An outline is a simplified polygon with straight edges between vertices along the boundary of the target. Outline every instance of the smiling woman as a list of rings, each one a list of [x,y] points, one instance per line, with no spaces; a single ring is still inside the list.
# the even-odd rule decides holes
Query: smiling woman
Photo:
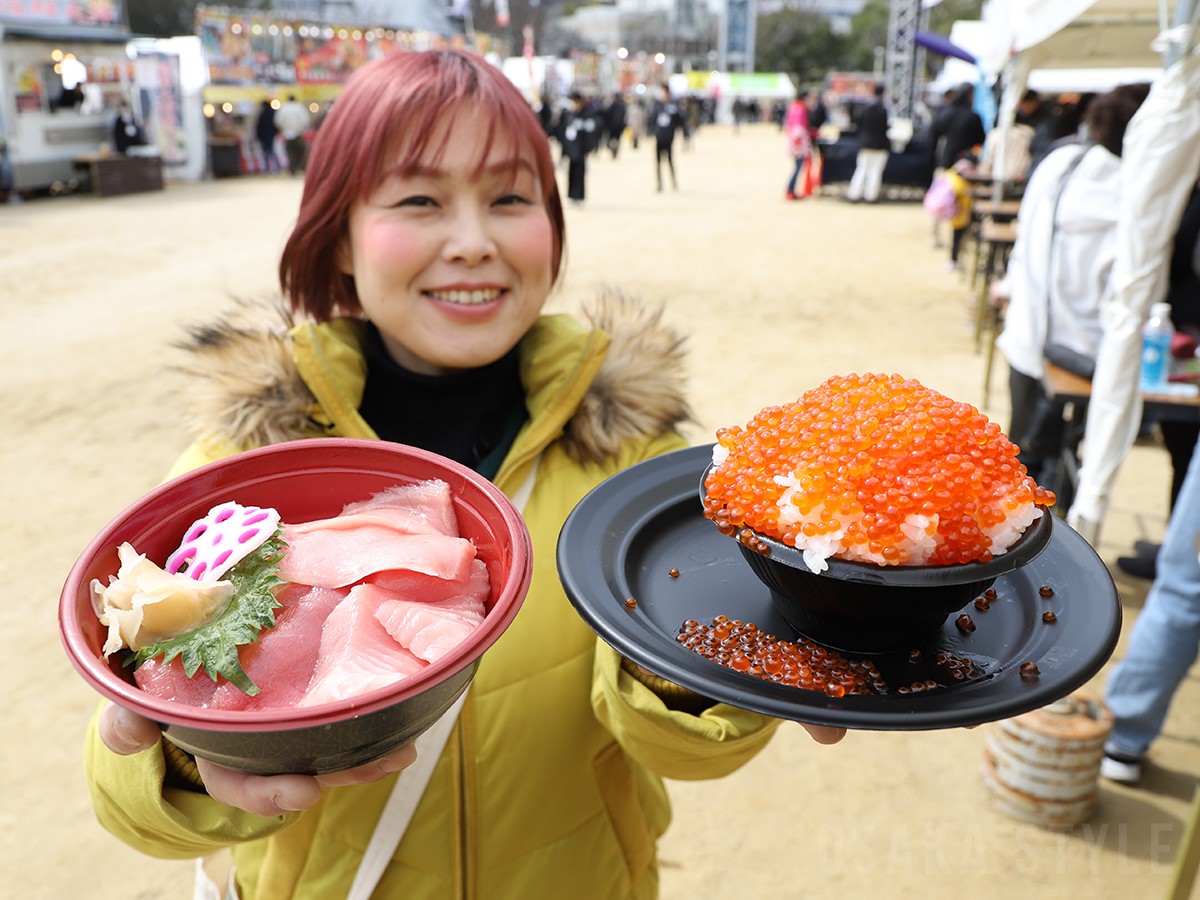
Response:
[[[499,70],[464,52],[434,51],[390,56],[364,67],[349,81],[312,148],[301,209],[279,269],[290,310],[246,306],[215,325],[195,331],[190,366],[203,401],[191,411],[197,438],[176,465],[175,473],[264,444],[304,438],[376,438],[415,446],[467,465],[522,505],[532,544],[533,572],[529,595],[516,622],[482,659],[443,751],[432,751],[424,774],[395,772],[413,763],[407,747],[334,776],[251,776],[186,756],[149,721],[111,706],[101,711],[89,736],[87,760],[98,818],[113,834],[151,855],[194,858],[231,846],[242,897],[345,896],[353,884],[389,897],[610,900],[649,900],[657,894],[656,842],[671,818],[662,778],[712,779],[732,772],[765,746],[778,723],[763,716],[713,702],[642,672],[597,638],[572,609],[557,577],[554,549],[566,515],[594,487],[628,466],[686,445],[676,427],[690,416],[682,391],[682,338],[627,298],[610,296],[583,323],[540,311],[559,272],[564,242],[562,210],[547,139],[530,107]],[[376,829],[381,809],[415,809],[407,827]],[[841,733],[819,728],[823,743]]]

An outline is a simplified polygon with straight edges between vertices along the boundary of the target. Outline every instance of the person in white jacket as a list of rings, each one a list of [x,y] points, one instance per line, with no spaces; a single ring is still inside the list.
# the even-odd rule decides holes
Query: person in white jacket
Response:
[[[1019,458],[1037,483],[1055,490],[1064,425],[1061,412],[1042,390],[1043,358],[1047,344],[1055,344],[1094,361],[1102,337],[1101,310],[1111,297],[1120,183],[1120,151],[1126,125],[1148,93],[1148,84],[1124,85],[1096,99],[1088,109],[1089,140],[1061,147],[1045,158],[1032,177],[1023,198],[1017,224],[1018,234],[1005,278],[992,289],[993,303],[1008,302],[1004,329],[996,343],[1009,364],[1012,417],[1008,435],[1022,450]],[[1069,496],[1072,487],[1065,479],[1058,486]],[[1070,496],[1057,497],[1063,509],[1069,508]]]

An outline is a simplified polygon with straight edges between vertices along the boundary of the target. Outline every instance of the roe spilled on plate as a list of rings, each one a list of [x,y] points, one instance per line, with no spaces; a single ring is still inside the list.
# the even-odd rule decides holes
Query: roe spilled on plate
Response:
[[[986,561],[1006,551],[1055,499],[1053,493],[1036,485],[1016,458],[1019,449],[980,411],[900,376],[869,374],[833,377],[791,404],[763,408],[747,426],[719,429],[712,470],[707,476],[704,514],[728,535],[747,529],[799,548],[812,572],[825,571],[829,557],[886,565],[939,565]]]
[[[460,537],[448,484],[432,480],[388,489],[345,507],[337,516],[312,522],[283,524],[275,511],[222,503],[188,530],[180,547],[161,569],[127,544],[120,546],[121,570],[107,585],[92,582],[93,605],[102,624],[110,628],[104,654],[125,650],[139,688],[159,698],[215,709],[252,710],[306,707],[345,699],[396,683],[448,654],[483,621],[490,585],[487,568],[470,541]]]

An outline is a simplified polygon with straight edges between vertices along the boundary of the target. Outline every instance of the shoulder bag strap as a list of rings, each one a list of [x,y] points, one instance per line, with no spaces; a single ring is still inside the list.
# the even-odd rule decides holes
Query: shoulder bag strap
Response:
[[[399,774],[363,857],[346,900],[368,900],[400,843],[444,749],[466,699],[469,686],[448,711],[432,726],[415,740],[418,760]],[[515,493],[511,502],[523,513],[533,490],[541,459],[540,454],[535,460],[530,473]]]
[[[1057,216],[1063,194],[1068,182],[1083,158],[1091,148],[1092,144],[1085,143],[1081,152],[1075,156],[1064,172],[1058,186],[1052,211],[1051,232],[1047,259],[1045,316],[1046,322],[1043,345],[1047,346],[1051,344],[1051,315],[1053,300],[1053,284],[1055,251],[1058,234],[1058,225]]]

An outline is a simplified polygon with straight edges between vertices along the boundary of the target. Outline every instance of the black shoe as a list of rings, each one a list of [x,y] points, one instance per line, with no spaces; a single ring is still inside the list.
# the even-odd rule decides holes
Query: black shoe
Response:
[[[1135,553],[1140,557],[1156,557],[1161,547],[1161,544],[1143,540],[1139,540],[1134,543]]]
[[[1127,574],[1136,577],[1149,580],[1154,580],[1156,573],[1156,561],[1154,556],[1138,556],[1134,557],[1121,557],[1117,559],[1117,564],[1120,569]]]

